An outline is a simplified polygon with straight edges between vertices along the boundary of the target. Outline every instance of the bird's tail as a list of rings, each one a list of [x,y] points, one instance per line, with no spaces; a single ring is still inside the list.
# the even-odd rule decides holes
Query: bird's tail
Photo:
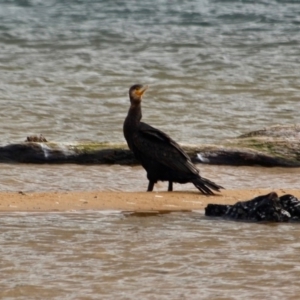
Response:
[[[203,194],[208,195],[214,195],[213,191],[212,190],[219,192],[220,192],[220,189],[224,189],[223,187],[205,178],[199,176],[199,177],[193,180],[192,182]]]

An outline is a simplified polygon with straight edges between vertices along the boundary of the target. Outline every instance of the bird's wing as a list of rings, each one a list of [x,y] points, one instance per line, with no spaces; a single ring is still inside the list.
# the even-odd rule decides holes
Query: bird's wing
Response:
[[[191,173],[198,174],[199,172],[197,168],[193,164],[190,158],[179,145],[166,134],[163,132],[145,123],[141,122],[138,132],[133,139],[134,145],[140,153],[156,161],[169,167],[174,170],[181,171],[187,173]]]

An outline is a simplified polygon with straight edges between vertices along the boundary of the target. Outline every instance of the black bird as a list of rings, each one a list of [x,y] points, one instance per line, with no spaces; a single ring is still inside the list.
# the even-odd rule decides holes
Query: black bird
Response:
[[[178,144],[163,132],[141,121],[142,117],[141,105],[142,97],[148,87],[137,84],[129,88],[130,107],[123,126],[123,133],[129,147],[146,171],[149,182],[147,191],[152,191],[155,183],[158,181],[169,181],[168,191],[173,191],[173,182],[184,184],[190,182],[194,184],[203,194],[210,195],[214,194],[212,190],[219,192],[223,187],[211,181],[200,176],[199,171],[192,162],[190,158]]]

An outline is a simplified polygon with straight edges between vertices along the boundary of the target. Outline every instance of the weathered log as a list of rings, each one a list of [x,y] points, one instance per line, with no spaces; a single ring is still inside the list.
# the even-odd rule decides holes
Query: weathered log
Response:
[[[300,167],[300,124],[294,125],[277,125],[266,128],[262,130],[251,132],[233,139],[226,140],[218,146],[203,146],[198,152],[198,159],[204,163],[232,165],[250,165],[272,166],[295,167]]]
[[[19,163],[67,163],[90,164],[122,164],[127,165],[138,164],[132,153],[127,149],[118,146],[120,145],[100,143],[80,143],[64,144],[58,143],[24,142],[26,143],[12,144],[6,146],[0,147],[0,163],[18,162]]]
[[[236,146],[236,147],[217,146],[211,145],[213,146],[207,146],[199,147],[192,152],[198,151],[197,157],[192,160],[207,164],[218,165],[245,166],[251,166],[258,165],[268,167],[273,167],[277,166],[286,167],[300,167],[300,161],[291,160],[287,157],[282,157],[251,149],[252,148],[245,148],[241,146],[240,147]]]
[[[242,166],[249,166],[256,165],[267,166],[300,167],[300,124],[298,125],[280,125],[274,126],[258,131],[252,132],[233,139],[226,140],[216,145],[204,145],[200,146],[182,145],[184,149],[192,159],[195,162],[210,164]],[[27,142],[15,144],[11,144],[0,147],[0,162],[5,163],[11,162],[26,163],[67,163],[90,164],[114,164],[129,165],[138,164],[132,153],[125,144],[95,143],[66,143],[44,142],[38,139],[38,142]]]

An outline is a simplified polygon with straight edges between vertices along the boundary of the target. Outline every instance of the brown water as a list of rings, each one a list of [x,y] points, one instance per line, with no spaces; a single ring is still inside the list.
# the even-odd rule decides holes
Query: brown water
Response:
[[[272,225],[222,221],[205,218],[201,212],[163,214],[145,217],[130,215],[115,211],[108,212],[60,213],[15,213],[2,215],[0,221],[0,299],[55,299],[59,300],[78,299],[298,299],[300,290],[298,282],[300,274],[299,258],[300,244],[300,224],[288,224]]]

